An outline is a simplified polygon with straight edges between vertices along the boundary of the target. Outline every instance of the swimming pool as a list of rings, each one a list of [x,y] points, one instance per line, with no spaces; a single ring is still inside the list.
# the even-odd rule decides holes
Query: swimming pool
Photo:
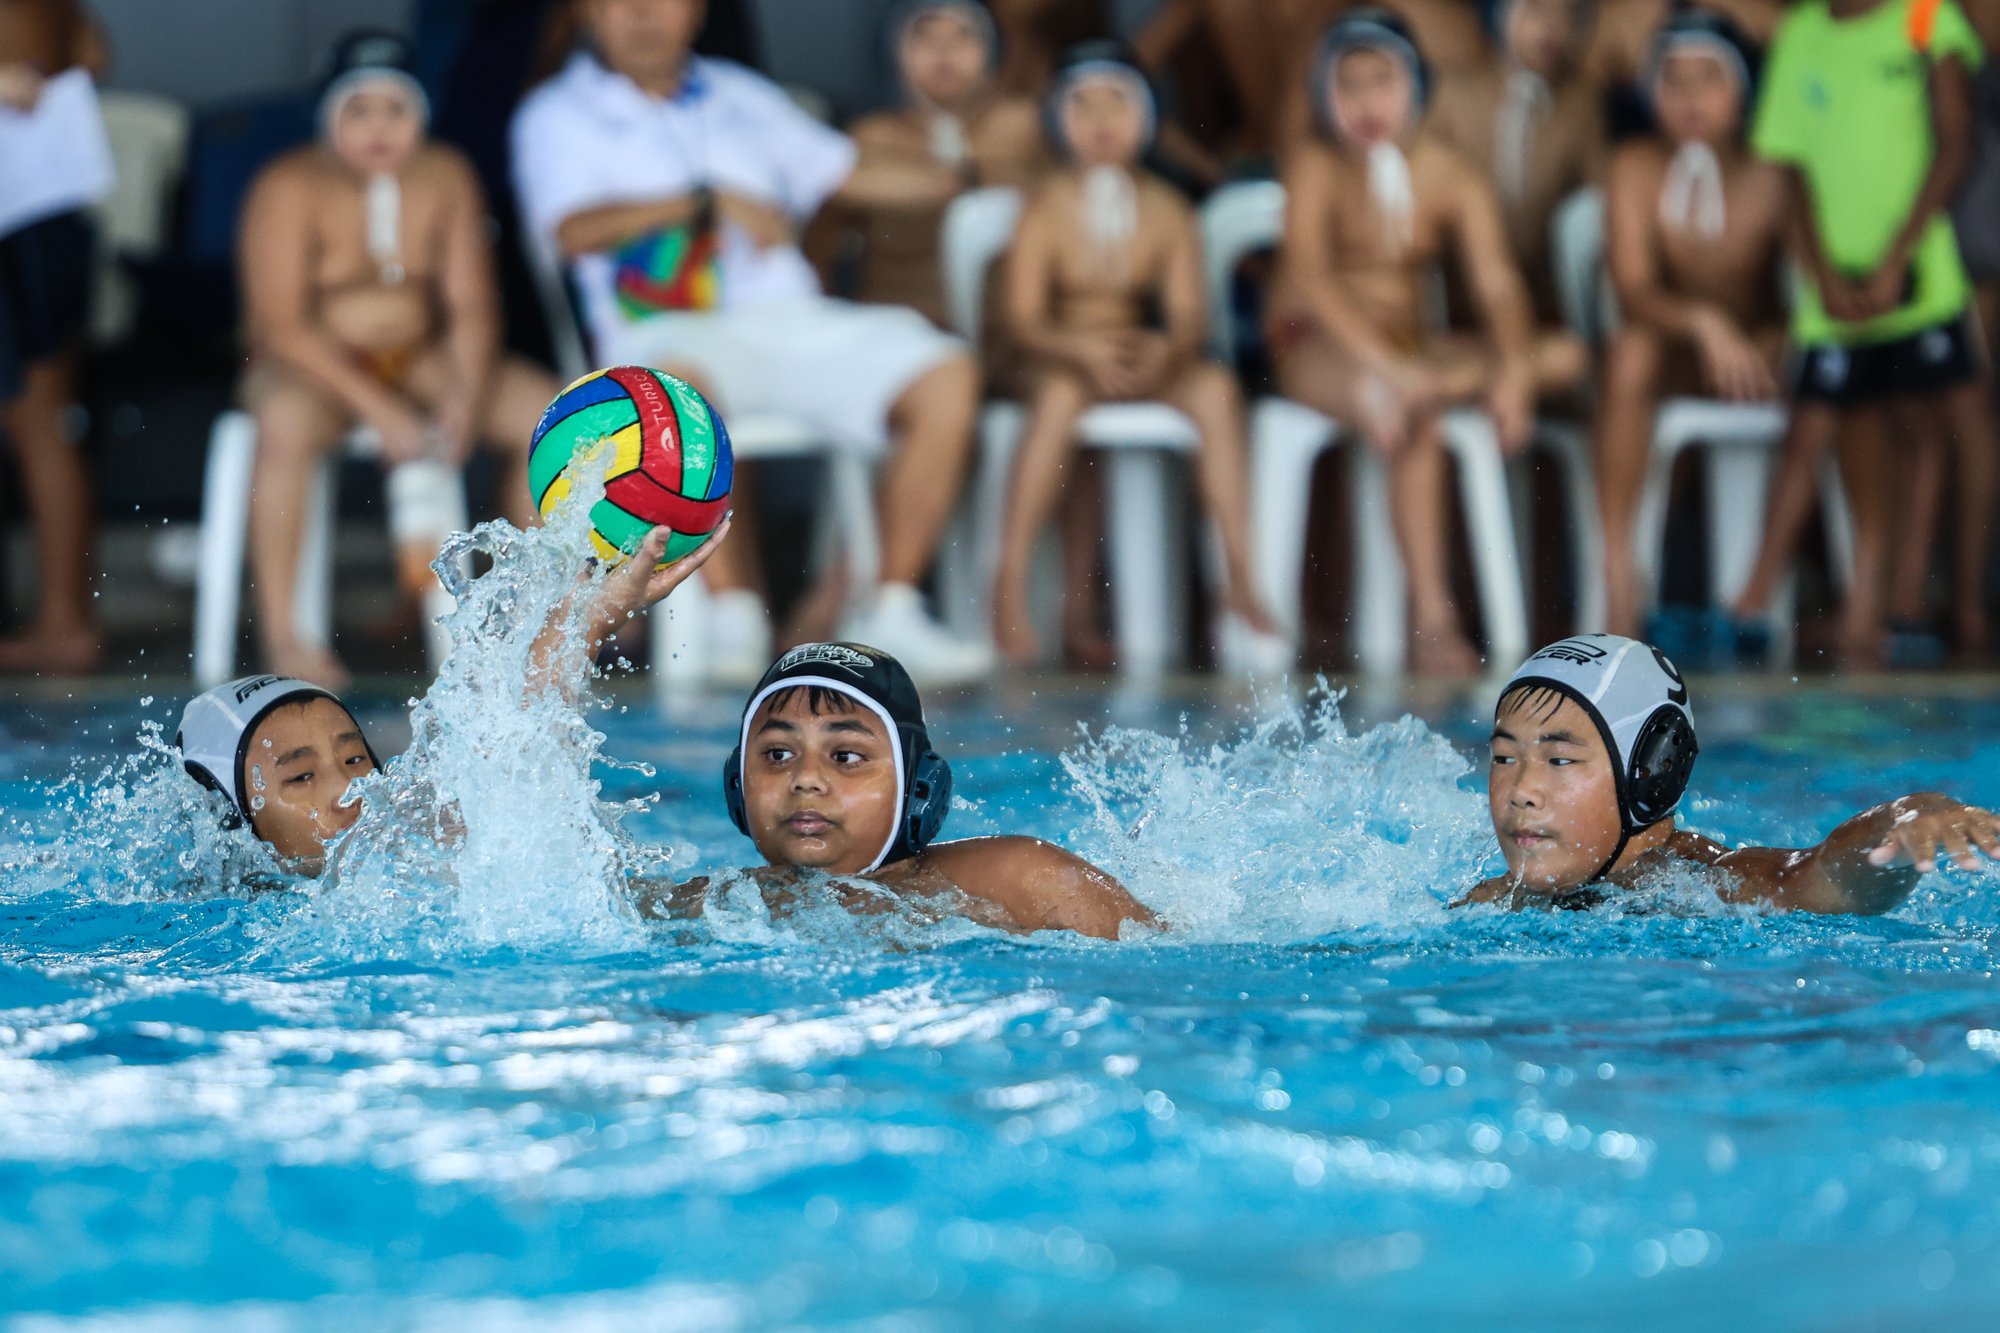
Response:
[[[117,1315],[144,1327],[755,1327],[1980,1328],[2000,1304],[2000,1034],[1993,879],[1935,875],[1885,920],[1745,914],[1446,914],[1440,905],[1488,860],[1489,836],[1468,756],[1483,737],[1482,698],[1431,699],[1407,722],[1399,699],[1349,700],[1350,721],[1192,691],[1149,700],[1054,683],[934,701],[965,797],[950,831],[1032,830],[1105,858],[1182,928],[1167,938],[1111,945],[737,909],[673,938],[636,929],[605,903],[495,876],[473,899],[161,895],[159,884],[196,877],[210,852],[100,783],[50,791],[52,780],[130,756],[142,720],[169,720],[180,699],[16,702],[0,710],[0,773],[10,822],[0,859],[0,1311],[56,1321]],[[1901,692],[1694,686],[1706,743],[1691,822],[1732,839],[1806,839],[1863,803],[1926,786],[2000,803],[2000,705],[1986,681]],[[612,799],[664,793],[625,826],[685,867],[745,859],[713,789],[735,702],[676,718],[628,694],[593,718],[611,754],[658,770],[599,769]],[[392,746],[402,709],[381,697],[363,713]]]

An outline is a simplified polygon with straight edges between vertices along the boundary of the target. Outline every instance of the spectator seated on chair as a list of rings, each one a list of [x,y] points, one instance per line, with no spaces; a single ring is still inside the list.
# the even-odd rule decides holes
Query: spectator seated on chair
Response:
[[[1046,165],[1039,111],[1031,99],[1001,94],[992,80],[996,36],[989,10],[972,0],[915,0],[901,11],[893,35],[898,66],[907,96],[906,106],[861,118],[851,131],[860,155],[860,169],[880,177],[882,194],[900,186],[900,195],[856,212],[865,245],[859,300],[915,308],[943,328],[948,322],[941,275],[940,230],[946,206],[965,190],[986,186],[1026,186]]]
[[[1288,162],[1286,229],[1270,337],[1282,392],[1351,428],[1387,457],[1393,519],[1411,591],[1411,665],[1421,673],[1463,674],[1476,670],[1479,661],[1452,600],[1447,573],[1446,473],[1440,415],[1447,408],[1480,405],[1492,413],[1502,448],[1511,454],[1529,443],[1538,394],[1569,387],[1584,376],[1587,356],[1571,335],[1537,335],[1524,283],[1511,260],[1495,192],[1478,168],[1419,127],[1429,73],[1407,27],[1385,11],[1360,9],[1331,26],[1321,41],[1312,89],[1322,128]],[[1483,314],[1486,336],[1435,334],[1425,324],[1425,296],[1438,263],[1455,255]]]
[[[727,415],[772,414],[808,425],[837,448],[888,452],[879,504],[882,526],[881,587],[864,591],[846,633],[897,650],[921,679],[967,679],[989,669],[989,653],[946,632],[925,610],[918,589],[963,486],[978,395],[978,368],[966,349],[915,312],[828,299],[796,243],[797,231],[830,199],[863,206],[895,195],[892,172],[857,167],[855,144],[801,112],[779,88],[739,65],[690,53],[704,10],[703,0],[584,0],[589,46],[525,101],[513,126],[515,178],[527,227],[574,264],[599,360],[658,366],[696,383]],[[714,599],[711,650],[717,676],[754,676],[768,659],[770,632],[755,584],[755,533],[739,526],[739,539],[705,571]],[[821,629],[842,613],[844,572],[835,566],[809,595],[799,628]],[[751,516],[745,475],[739,473],[738,524]]]
[[[1322,110],[1296,94],[1312,77],[1317,61],[1319,39],[1333,22],[1360,8],[1392,14],[1444,83],[1486,64],[1491,51],[1477,5],[1467,0],[1383,0],[1373,4],[1354,0],[1275,0],[1273,21],[1282,61],[1279,79],[1259,95],[1282,98],[1280,149],[1287,156],[1319,131]],[[1206,0],[1213,5],[1232,8],[1234,0]]]
[[[87,208],[111,189],[111,158],[94,82],[105,64],[105,49],[94,24],[76,0],[0,0],[0,427],[12,441],[29,513],[35,525],[41,596],[35,619],[23,634],[0,642],[0,672],[67,674],[95,669],[104,653],[90,594],[92,485],[79,444],[70,437],[69,412],[76,399],[74,375],[88,320],[93,236]]]
[[[541,411],[559,387],[543,370],[501,353],[497,288],[486,233],[487,208],[470,167],[456,150],[426,138],[427,103],[400,37],[358,32],[340,42],[319,108],[322,140],[280,157],[259,175],[246,202],[240,237],[241,279],[252,360],[240,396],[257,421],[258,447],[251,517],[252,575],[268,667],[336,689],[347,675],[332,653],[294,637],[293,604],[309,490],[319,462],[357,425],[374,430],[390,467],[435,459],[457,466],[478,441],[507,455],[505,508],[517,524],[533,521],[525,480],[525,448]],[[405,590],[415,596],[430,586],[434,542],[398,553]]]
[[[1489,8],[1496,48],[1482,65],[1442,80],[1430,121],[1440,138],[1486,170],[1496,188],[1514,261],[1526,280],[1541,327],[1562,325],[1549,244],[1551,221],[1559,204],[1576,190],[1596,180],[1603,162],[1603,124],[1600,93],[1581,76],[1579,63],[1593,14],[1593,0],[1496,0]]]
[[[1198,233],[1191,209],[1170,187],[1138,165],[1155,126],[1153,100],[1144,76],[1113,44],[1091,43],[1072,50],[1050,93],[1049,119],[1071,164],[1045,182],[1026,206],[1008,265],[1007,304],[1012,334],[1035,364],[1030,419],[1019,448],[1003,529],[994,607],[996,640],[1008,661],[1027,662],[1039,652],[1028,618],[1028,579],[1033,546],[1062,492],[1065,471],[1075,451],[1077,421],[1096,403],[1154,399],[1180,409],[1201,431],[1195,466],[1202,498],[1221,535],[1225,568],[1224,606],[1258,632],[1276,633],[1276,625],[1257,597],[1249,564],[1244,404],[1233,372],[1201,357],[1207,326]]]
[[[1609,342],[1596,434],[1606,568],[1607,626],[1613,634],[1635,634],[1646,602],[1634,551],[1634,524],[1646,481],[1658,399],[1664,394],[1688,394],[1739,402],[1773,400],[1784,337],[1780,274],[1787,206],[1784,180],[1775,168],[1750,157],[1743,143],[1753,55],[1740,29],[1719,14],[1696,10],[1677,16],[1656,38],[1647,92],[1660,130],[1621,145],[1611,162],[1606,187],[1606,261],[1623,320]]]

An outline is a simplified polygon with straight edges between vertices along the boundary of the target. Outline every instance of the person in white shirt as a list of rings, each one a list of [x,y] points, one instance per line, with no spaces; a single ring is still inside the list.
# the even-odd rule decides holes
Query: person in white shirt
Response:
[[[887,452],[881,489],[882,583],[841,624],[843,635],[893,649],[919,677],[937,683],[975,678],[990,669],[990,651],[949,635],[924,609],[918,589],[958,498],[970,452],[980,376],[968,349],[913,311],[828,299],[795,241],[799,230],[833,196],[864,205],[895,184],[859,171],[852,141],[801,112],[778,87],[740,65],[691,55],[706,0],[584,0],[582,10],[589,47],[527,98],[512,124],[514,181],[534,243],[571,264],[599,360],[650,365],[693,381],[728,414],[769,413],[804,421],[839,447]],[[716,676],[757,675],[769,658],[770,632],[755,584],[754,543],[741,535],[704,572],[717,604],[709,651]],[[799,624],[826,619],[841,595],[837,570],[811,595]]]

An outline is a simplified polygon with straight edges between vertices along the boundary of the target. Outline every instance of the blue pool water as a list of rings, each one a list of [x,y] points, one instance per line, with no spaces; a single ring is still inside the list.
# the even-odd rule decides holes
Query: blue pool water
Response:
[[[737,903],[676,936],[636,928],[587,872],[604,836],[561,772],[505,813],[447,890],[362,864],[334,889],[248,898],[220,883],[229,850],[188,832],[138,734],[180,701],[18,701],[0,710],[0,1311],[33,1328],[116,1315],[137,1327],[616,1328],[1990,1328],[2000,1301],[2000,1044],[1993,878],[1939,874],[1884,920],[1791,918],[1721,910],[1691,890],[1674,913],[1507,916],[1442,910],[1489,860],[1476,768],[1482,700],[1360,701],[1345,720],[1283,706],[1193,694],[1138,702],[1062,687],[941,698],[933,710],[965,795],[952,832],[1035,831],[1104,859],[1179,927],[1169,936],[1110,945],[815,912],[784,922]],[[1691,823],[1729,839],[1807,840],[1859,805],[1927,786],[2000,803],[2000,704],[1983,683],[1922,696],[1695,685],[1706,742]],[[623,816],[623,835],[678,868],[742,862],[713,787],[734,703],[673,718],[629,696],[591,718],[609,755],[655,768],[597,768],[612,802],[662,797]],[[398,700],[363,710],[392,747],[409,732]]]

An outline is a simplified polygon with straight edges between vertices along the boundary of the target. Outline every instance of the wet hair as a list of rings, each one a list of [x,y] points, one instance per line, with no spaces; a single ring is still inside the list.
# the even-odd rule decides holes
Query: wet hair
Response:
[[[1517,708],[1527,711],[1539,721],[1548,721],[1569,698],[1565,692],[1549,685],[1533,681],[1525,681],[1505,691],[1498,700],[1495,711],[1496,719]]]

